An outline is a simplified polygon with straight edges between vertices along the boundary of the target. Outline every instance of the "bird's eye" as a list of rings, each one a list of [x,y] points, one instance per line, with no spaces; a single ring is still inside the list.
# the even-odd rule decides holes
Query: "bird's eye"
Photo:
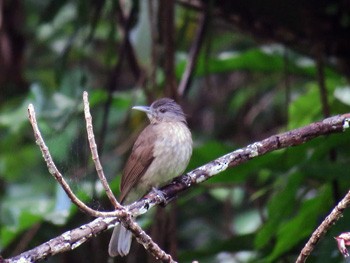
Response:
[[[166,111],[166,109],[165,108],[161,108],[159,111],[162,113],[165,113]]]

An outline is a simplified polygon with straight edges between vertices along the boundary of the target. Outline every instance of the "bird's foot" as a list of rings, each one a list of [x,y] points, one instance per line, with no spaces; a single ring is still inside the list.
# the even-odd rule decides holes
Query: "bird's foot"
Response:
[[[154,187],[152,187],[152,192],[158,197],[160,201],[159,205],[164,207],[166,206],[175,199],[177,198],[177,196],[171,197],[169,198],[168,196],[166,197],[164,192],[163,191],[158,189]]]
[[[152,187],[152,191],[159,197],[162,203],[166,202],[166,199],[163,192],[160,190],[154,187]]]
[[[165,198],[164,192],[163,191],[158,189],[154,187],[152,187],[152,191],[159,197],[161,203],[158,205],[164,206],[164,207],[168,205],[174,198],[175,200],[175,197],[169,199]]]

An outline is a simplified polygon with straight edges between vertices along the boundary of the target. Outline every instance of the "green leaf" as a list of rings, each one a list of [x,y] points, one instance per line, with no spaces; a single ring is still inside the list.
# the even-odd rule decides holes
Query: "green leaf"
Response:
[[[331,204],[330,200],[332,200],[331,193],[331,189],[328,185],[320,189],[320,190],[318,195],[303,202],[296,216],[295,216],[288,221],[284,223],[279,225],[276,236],[277,240],[273,250],[267,259],[267,262],[272,262],[288,251],[296,246],[302,240],[310,235],[317,225],[319,217],[323,215],[326,211],[328,211]]]
[[[17,236],[19,232],[21,232],[26,229],[30,227],[41,220],[41,216],[37,214],[30,213],[29,211],[23,211],[18,217],[18,226],[5,225],[0,227],[0,250],[1,250],[11,243]]]
[[[238,70],[246,70],[254,72],[266,72],[264,73],[278,72],[282,73],[285,69],[285,59],[283,54],[275,52],[274,53],[268,52],[260,48],[253,48],[246,51],[223,52],[213,58],[211,57],[208,58],[204,53],[199,56],[195,72],[195,76],[203,76],[208,74],[230,72]],[[316,72],[315,65],[307,65],[305,66],[297,61],[290,61],[288,70],[290,74],[315,77]],[[176,74],[179,79],[181,77],[185,69],[187,62],[187,57],[183,56],[178,56],[178,61],[176,69]],[[325,74],[329,77],[338,77],[338,74],[328,68]]]
[[[321,114],[320,98],[318,86],[314,83],[310,83],[307,87],[307,92],[301,96],[300,96],[290,104],[289,109],[289,118],[288,129],[292,129],[304,126],[316,120],[321,119],[322,115]]]
[[[43,219],[44,215],[51,211],[53,206],[53,200],[41,192],[40,189],[45,189],[39,184],[26,183],[28,184],[17,184],[19,185],[12,184],[8,186],[8,193],[3,199],[0,208],[0,220],[1,224],[0,233],[0,247],[8,245],[19,233],[31,226],[35,223],[40,221]]]
[[[289,204],[296,203],[297,194],[298,189],[302,182],[302,175],[299,173],[294,173],[287,176],[281,177],[275,182],[274,188],[278,189],[274,196],[269,200],[268,205],[268,219],[263,226],[259,231],[256,237],[255,244],[259,249],[263,248],[269,243],[276,233],[276,227],[287,218],[298,208]]]

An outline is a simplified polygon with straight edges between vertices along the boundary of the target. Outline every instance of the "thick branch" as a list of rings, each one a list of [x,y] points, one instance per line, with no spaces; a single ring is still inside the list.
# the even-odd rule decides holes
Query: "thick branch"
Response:
[[[313,123],[307,126],[283,133],[282,134],[274,135],[264,140],[251,144],[246,147],[236,150],[206,164],[200,167],[174,179],[172,183],[163,187],[162,190],[166,201],[173,199],[177,194],[187,189],[193,185],[198,184],[225,170],[230,167],[233,167],[246,162],[251,159],[279,149],[286,148],[292,146],[296,146],[306,142],[314,138],[325,135],[342,132],[350,126],[350,113],[347,114],[339,115],[328,118],[322,121]],[[150,208],[162,202],[162,198],[157,197],[155,193],[151,192],[142,200],[129,206],[128,209],[133,215],[137,215],[143,213]]]
[[[40,245],[17,256],[1,261],[0,257],[0,263],[23,263],[36,262],[57,254],[72,250],[78,247],[90,239],[94,237],[98,234],[107,229],[117,222],[117,218],[102,218],[100,217],[89,223],[81,226],[80,227],[66,232],[61,235],[46,242]]]
[[[162,202],[164,198],[168,201],[181,192],[193,185],[200,183],[225,170],[230,167],[236,166],[256,157],[278,149],[299,145],[319,136],[342,132],[349,127],[350,119],[350,113],[331,117],[319,122],[313,123],[307,126],[277,135],[272,136],[262,141],[251,144],[244,148],[236,150],[206,164],[182,176],[175,178],[172,183],[162,188],[164,197],[160,198],[156,193],[151,192],[143,199],[127,207],[127,210],[134,215],[139,215],[147,212],[148,209]],[[92,222],[81,227],[67,232],[62,235],[16,257],[4,260],[5,263],[19,262],[22,255],[23,262],[32,262],[37,261],[49,256],[75,248],[82,243],[112,226],[117,222],[117,218],[108,218],[97,218]],[[336,219],[339,215],[348,205],[349,201],[341,201],[335,209]],[[112,216],[121,216],[115,212],[99,212],[106,216],[112,214]],[[137,238],[143,237],[142,233],[133,230],[133,232]],[[58,244],[66,244],[59,247]],[[83,233],[78,230],[87,231]],[[60,242],[54,243],[60,240]]]

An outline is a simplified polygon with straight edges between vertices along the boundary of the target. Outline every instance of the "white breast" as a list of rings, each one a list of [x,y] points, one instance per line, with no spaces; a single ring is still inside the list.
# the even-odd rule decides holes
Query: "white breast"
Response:
[[[158,132],[153,154],[154,156],[154,160],[144,176],[142,177],[143,187],[147,187],[147,190],[153,187],[157,187],[163,185],[175,177],[181,175],[186,168],[190,159],[192,152],[192,140],[190,131],[184,123],[180,122],[166,122],[157,124],[161,127],[156,128]]]

